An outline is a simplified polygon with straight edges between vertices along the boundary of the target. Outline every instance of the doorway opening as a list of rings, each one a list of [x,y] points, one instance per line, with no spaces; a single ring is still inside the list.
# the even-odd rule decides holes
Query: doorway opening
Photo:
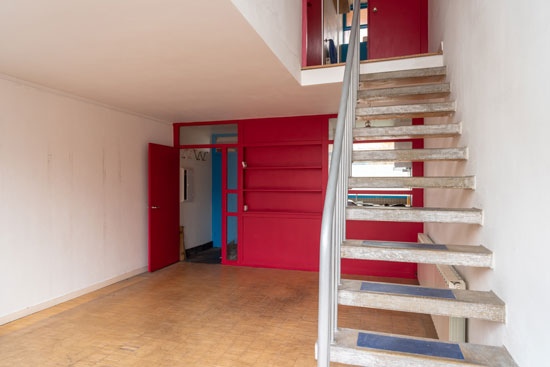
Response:
[[[186,261],[216,264],[238,261],[239,196],[238,143],[238,124],[185,124],[178,128],[178,139],[181,159],[180,168],[182,172],[180,202],[180,224],[183,228],[184,236],[183,244],[186,255]]]

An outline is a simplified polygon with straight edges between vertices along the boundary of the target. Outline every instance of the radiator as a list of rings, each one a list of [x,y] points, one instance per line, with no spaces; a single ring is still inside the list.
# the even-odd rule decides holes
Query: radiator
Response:
[[[453,266],[445,265],[418,264],[418,278],[420,285],[428,287],[438,288],[461,289],[466,289],[466,284]],[[466,320],[462,318],[431,315],[439,340],[455,342],[466,342]],[[418,242],[426,244],[434,244],[434,242],[428,235],[418,233]]]

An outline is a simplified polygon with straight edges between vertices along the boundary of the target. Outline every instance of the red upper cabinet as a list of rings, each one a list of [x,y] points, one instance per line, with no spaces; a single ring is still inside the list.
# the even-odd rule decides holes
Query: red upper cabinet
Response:
[[[369,17],[368,58],[373,59],[393,57],[423,53],[427,52],[428,16],[428,4],[427,0],[369,0],[368,5]]]

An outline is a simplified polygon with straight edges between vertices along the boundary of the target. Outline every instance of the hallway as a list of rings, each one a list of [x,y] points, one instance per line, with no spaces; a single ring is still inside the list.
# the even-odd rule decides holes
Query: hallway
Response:
[[[146,273],[0,327],[0,366],[21,367],[32,366],[111,367],[134,366],[214,366],[218,367],[227,366],[315,366],[313,347],[317,333],[317,273],[311,272],[232,267],[218,265],[187,263],[179,263],[155,273]],[[437,337],[430,316],[341,306],[339,326],[423,337]],[[385,280],[371,277],[353,277],[358,279]],[[410,279],[402,283],[414,283]]]

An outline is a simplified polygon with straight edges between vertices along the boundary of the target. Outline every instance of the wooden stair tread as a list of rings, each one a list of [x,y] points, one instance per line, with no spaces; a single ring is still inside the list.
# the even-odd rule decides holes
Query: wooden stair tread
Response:
[[[354,140],[388,140],[403,139],[428,138],[451,137],[460,135],[462,132],[462,123],[451,123],[453,124],[429,125],[417,125],[403,126],[381,127],[376,127],[354,128],[353,133]]]
[[[355,259],[389,261],[433,264],[456,265],[491,268],[493,265],[493,255],[491,251],[482,246],[456,245],[426,244],[410,242],[373,241],[353,240],[345,240],[341,247],[341,257],[349,259]]]
[[[394,71],[386,72],[370,73],[360,74],[360,82],[377,81],[382,81],[394,79],[418,78],[422,77],[439,76],[446,76],[446,69],[445,65],[440,67],[423,68],[417,69],[411,69]]]
[[[517,367],[517,365],[504,347],[489,346],[465,343],[449,343],[438,340],[367,331],[340,328],[335,334],[335,341],[330,347],[330,360],[334,362],[357,366],[396,367],[441,367],[456,366],[471,367],[475,366],[498,367]]]
[[[423,97],[438,98],[444,97],[450,94],[450,83],[433,83],[431,84],[426,84],[407,86],[400,86],[385,88],[361,89],[359,90],[357,95],[359,103],[378,100],[409,96],[413,96],[417,98]]]
[[[352,161],[388,161],[401,162],[424,161],[451,160],[468,160],[468,148],[464,147],[459,148],[438,148],[416,149],[375,150],[354,151],[352,155]]]
[[[387,119],[405,118],[424,117],[434,117],[447,116],[453,114],[456,109],[456,103],[452,101],[450,102],[433,102],[427,103],[405,104],[383,106],[361,107],[356,107],[356,116],[358,120]]]
[[[504,302],[491,291],[487,292],[456,289],[446,289],[432,288],[410,285],[343,279],[338,292],[338,302],[343,305],[374,308],[405,312],[426,313],[436,315],[455,317],[476,318],[504,323],[506,319],[506,308]]]
[[[460,189],[475,189],[476,181],[474,176],[450,177],[439,177],[434,176],[430,177],[349,177],[349,187],[352,188],[437,188]]]
[[[474,224],[483,225],[483,213],[481,209],[473,208],[455,208],[457,209],[443,208],[409,207],[391,207],[357,206],[348,206],[346,209],[346,220],[353,220],[384,221],[407,222],[421,222],[444,223],[453,223]]]

